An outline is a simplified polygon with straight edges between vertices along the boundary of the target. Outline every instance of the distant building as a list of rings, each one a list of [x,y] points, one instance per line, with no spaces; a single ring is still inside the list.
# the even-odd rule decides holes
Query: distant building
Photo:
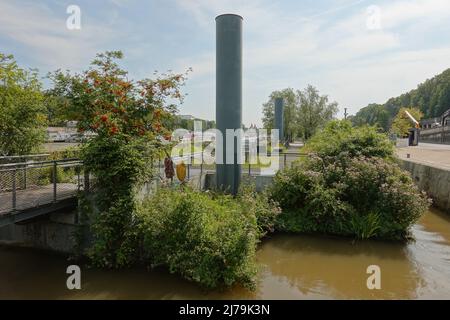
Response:
[[[420,121],[420,125],[422,129],[430,129],[445,126],[450,126],[450,109],[443,113],[442,117],[437,117],[428,119],[424,119]]]
[[[50,142],[76,142],[81,139],[80,138],[78,133],[77,132],[77,122],[75,121],[67,121],[65,127],[47,127],[46,133],[47,135],[47,141]]]
[[[179,115],[179,118],[183,120],[195,120],[196,118],[194,116],[190,115]]]
[[[444,126],[446,126],[450,125],[450,109],[445,112],[444,113],[442,116],[442,122]]]
[[[47,141],[52,142],[63,142],[70,137],[72,133],[76,133],[76,131],[74,130],[70,130],[69,128],[65,127],[48,127],[47,130]]]
[[[437,118],[424,119],[420,121],[419,121],[421,129],[428,129],[435,128],[441,126],[441,118],[439,117],[435,117]]]

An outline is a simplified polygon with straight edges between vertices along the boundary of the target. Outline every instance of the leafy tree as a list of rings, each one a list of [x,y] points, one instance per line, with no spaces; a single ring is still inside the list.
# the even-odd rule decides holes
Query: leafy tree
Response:
[[[298,114],[298,128],[303,139],[307,140],[310,138],[329,121],[333,119],[338,110],[338,104],[335,102],[329,102],[328,96],[319,94],[319,92],[315,87],[308,85],[306,89],[302,91],[298,91],[297,95],[299,103]]]
[[[94,136],[84,142],[81,153],[85,169],[94,175],[99,189],[95,194],[95,206],[86,206],[92,208],[92,224],[91,228],[94,238],[94,242],[88,253],[95,265],[102,267],[120,267],[130,264],[136,258],[137,238],[135,220],[137,186],[151,178],[152,156],[158,151],[159,143],[158,137],[168,135],[168,129],[164,126],[165,120],[172,118],[177,108],[175,102],[183,100],[179,87],[185,82],[185,74],[163,74],[154,79],[146,79],[135,81],[128,79],[127,72],[120,67],[117,61],[124,56],[119,50],[100,54],[93,61],[90,68],[81,74],[64,73],[57,71],[49,76],[54,82],[53,94],[66,101],[70,111],[78,121],[78,131],[83,132],[90,131]]]
[[[365,108],[361,109],[356,115],[350,118],[353,124],[357,126],[367,125],[379,127],[386,131],[388,131],[390,124],[392,120],[388,111],[384,105],[375,104],[371,104]]]
[[[172,124],[171,122],[170,128],[173,129],[182,128],[191,131],[195,130],[194,129],[194,124],[197,120],[198,121],[202,122],[202,128],[203,130],[207,130],[213,128],[215,128],[215,121],[206,120],[198,119],[182,119],[178,115],[174,116],[174,118]]]
[[[402,107],[392,122],[391,131],[399,136],[404,137],[408,136],[409,132],[409,129],[415,126],[407,115],[405,111],[409,112],[418,122],[423,116],[423,113],[419,109],[415,108],[408,108]]]
[[[289,141],[293,140],[297,133],[296,117],[297,115],[296,96],[294,90],[291,88],[287,88],[279,91],[275,91],[271,93],[267,102],[263,104],[263,122],[264,128],[269,130],[273,129],[275,120],[274,112],[275,98],[283,98],[284,102],[283,116],[284,134],[284,139]]]
[[[75,118],[70,112],[70,104],[68,100],[62,97],[52,94],[51,90],[49,90],[44,93],[44,99],[47,110],[47,118],[49,126],[64,126],[66,122],[71,120],[75,120]]]
[[[0,53],[0,154],[5,155],[13,155],[28,154],[38,150],[40,146],[45,140],[46,110],[44,103],[44,97],[42,93],[42,85],[38,78],[36,70],[27,71],[18,66],[12,55],[7,55]]]
[[[333,118],[337,111],[337,102],[330,103],[326,95],[320,96],[317,89],[310,85],[304,91],[299,90],[295,91],[289,88],[279,91],[272,92],[269,98],[269,101],[263,104],[263,120],[264,128],[268,129],[272,129],[274,124],[274,108],[275,98],[280,97],[284,98],[284,138],[291,141],[297,136],[307,139],[310,137],[327,122]]]

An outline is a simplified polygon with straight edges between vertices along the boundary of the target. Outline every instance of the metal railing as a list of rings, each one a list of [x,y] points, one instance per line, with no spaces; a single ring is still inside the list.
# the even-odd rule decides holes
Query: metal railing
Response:
[[[82,162],[78,159],[65,159],[61,160],[41,161],[30,161],[15,163],[0,164],[0,215],[53,203],[58,201],[76,196],[77,192],[81,190],[89,190],[92,179],[84,169]],[[200,158],[196,160],[203,160],[203,155],[201,152],[197,154],[181,157],[186,163],[188,181],[195,177],[201,176],[207,171],[215,172],[215,164],[204,164],[202,161],[198,164],[193,163],[194,158]],[[304,153],[292,152],[280,153],[280,169],[290,166],[300,157],[309,155]],[[243,173],[250,175],[258,175],[261,171],[261,165],[246,163],[242,165]],[[154,162],[154,167],[157,167],[159,173],[157,179],[165,180],[164,167],[164,160],[162,157]],[[180,160],[180,157],[172,158],[173,161]],[[190,158],[191,161],[186,161]]]
[[[36,161],[41,160],[39,161],[44,161],[50,156],[49,152],[44,154],[32,154],[28,155],[10,156],[0,156],[0,165],[3,164],[14,163],[18,163],[30,161]]]
[[[201,152],[193,155],[189,155],[180,157],[171,158],[174,163],[177,161],[183,160],[186,165],[187,173],[187,180],[194,176],[202,176],[205,171],[214,172],[215,170],[215,162],[212,164],[205,164],[203,160]],[[294,152],[284,152],[279,154],[280,158],[279,162],[280,166],[279,170],[293,165],[294,161],[299,159],[301,157],[306,157],[310,155],[306,153]],[[253,164],[246,160],[241,166],[243,174],[254,175],[259,174],[264,167],[264,164]],[[164,168],[164,158],[160,157],[157,161],[155,165],[158,169],[159,174],[159,178],[163,180],[165,179]],[[197,160],[202,160],[199,164],[194,164],[194,158],[197,158]]]
[[[42,161],[29,161],[25,162],[4,164],[0,165],[0,214],[17,211],[52,203],[75,196],[78,191],[83,188],[88,177],[84,172],[81,161],[77,159],[62,159],[64,160]]]

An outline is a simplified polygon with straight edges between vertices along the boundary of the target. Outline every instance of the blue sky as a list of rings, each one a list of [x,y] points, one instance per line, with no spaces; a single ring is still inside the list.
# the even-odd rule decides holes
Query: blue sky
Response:
[[[382,1],[348,0],[326,1],[212,0],[136,0],[56,1],[0,0],[0,52],[13,53],[22,66],[39,68],[42,75],[58,68],[80,71],[84,69],[97,52],[120,49],[125,53],[124,67],[128,69],[132,78],[151,77],[154,70],[180,72],[193,67],[184,91],[189,94],[179,112],[213,120],[215,115],[215,16],[224,13],[237,13],[244,17],[244,74],[243,119],[245,124],[255,123],[260,124],[262,104],[273,90],[289,87],[301,89],[310,83],[339,103],[341,117],[344,106],[352,113],[372,102],[381,103],[408,90],[415,88],[417,84],[450,67],[450,0],[414,0]],[[73,3],[81,8],[81,30],[66,29],[67,7]]]

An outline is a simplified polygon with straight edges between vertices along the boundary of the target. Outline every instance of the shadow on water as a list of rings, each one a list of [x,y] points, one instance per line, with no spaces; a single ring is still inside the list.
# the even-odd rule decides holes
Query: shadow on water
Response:
[[[0,299],[7,299],[148,299],[250,299],[254,298],[275,299],[291,299],[342,298],[359,299],[382,298],[450,298],[450,218],[433,210],[425,215],[413,230],[415,242],[407,244],[389,242],[369,241],[353,242],[347,239],[300,235],[276,235],[264,241],[260,246],[257,256],[261,269],[258,286],[254,293],[242,288],[235,288],[231,290],[206,292],[194,284],[159,269],[149,271],[143,268],[134,268],[129,270],[107,271],[82,267],[82,291],[69,291],[66,287],[66,267],[71,264],[63,257],[36,250],[0,247]],[[381,269],[381,290],[369,290],[366,285],[368,275],[365,271],[369,265],[378,265]]]

